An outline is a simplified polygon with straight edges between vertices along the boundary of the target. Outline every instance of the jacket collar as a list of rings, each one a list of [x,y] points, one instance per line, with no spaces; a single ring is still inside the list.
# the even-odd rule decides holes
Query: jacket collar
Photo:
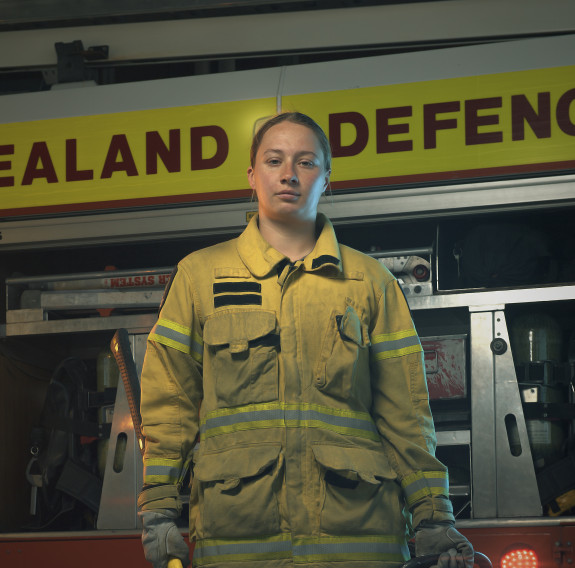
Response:
[[[271,272],[277,269],[278,264],[285,263],[286,257],[266,242],[260,233],[257,222],[258,215],[255,215],[250,221],[246,229],[238,238],[237,249],[241,259],[251,273],[257,277],[265,277]],[[303,262],[305,271],[316,271],[328,266],[332,267],[341,272],[342,265],[339,247],[332,224],[326,216],[319,212],[316,223],[320,233],[313,250],[305,258]]]

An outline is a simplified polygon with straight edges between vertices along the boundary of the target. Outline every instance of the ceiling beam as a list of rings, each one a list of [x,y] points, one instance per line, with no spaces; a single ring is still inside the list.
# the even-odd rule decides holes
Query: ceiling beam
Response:
[[[436,2],[410,3],[310,11],[132,23],[0,32],[0,69],[48,68],[57,65],[55,43],[82,40],[84,47],[108,45],[111,63],[163,60],[194,59],[210,59],[274,53],[293,53],[325,50],[369,48],[375,46],[415,45],[439,42],[512,38],[571,32],[575,31],[575,3],[571,0],[445,0]]]

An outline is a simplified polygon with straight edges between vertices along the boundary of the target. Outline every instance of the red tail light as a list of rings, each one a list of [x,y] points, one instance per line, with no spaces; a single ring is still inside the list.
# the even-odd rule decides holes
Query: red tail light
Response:
[[[537,556],[533,550],[523,547],[521,548],[515,548],[505,553],[501,559],[501,563],[500,564],[501,568],[539,568],[539,562]]]

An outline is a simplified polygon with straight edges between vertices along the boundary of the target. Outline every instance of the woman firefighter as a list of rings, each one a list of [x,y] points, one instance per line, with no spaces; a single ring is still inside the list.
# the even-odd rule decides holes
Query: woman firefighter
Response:
[[[265,122],[253,139],[248,179],[258,199],[258,211],[240,237],[190,254],[180,262],[165,296],[158,321],[150,334],[142,376],[142,414],[146,443],[143,490],[139,498],[146,558],[157,568],[164,568],[171,556],[189,565],[188,548],[174,522],[181,512],[178,497],[183,477],[191,461],[190,539],[195,542],[192,566],[216,568],[330,568],[381,568],[398,566],[410,557],[407,541],[414,530],[416,555],[440,553],[439,568],[472,568],[473,546],[455,529],[446,469],[434,456],[436,440],[427,392],[422,348],[399,283],[378,261],[338,243],[331,222],[317,211],[319,199],[329,185],[332,155],[325,133],[311,118],[299,113],[283,113]]]

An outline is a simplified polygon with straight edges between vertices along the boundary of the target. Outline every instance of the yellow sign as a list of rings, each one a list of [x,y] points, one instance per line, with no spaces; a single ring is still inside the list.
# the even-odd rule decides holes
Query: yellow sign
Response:
[[[255,124],[262,117],[273,115],[276,107],[276,99],[260,99],[206,105],[58,119],[1,125],[0,134],[0,215],[17,215],[59,211],[93,210],[227,198],[250,194],[246,173],[249,163],[249,148]]]
[[[329,134],[334,156],[332,185],[335,189],[436,181],[575,169],[575,66],[563,67],[441,80],[284,97],[283,110],[299,110],[316,118]]]
[[[575,169],[575,66],[563,67],[289,96],[282,98],[283,110],[297,110],[313,116],[328,132],[334,155],[332,182],[333,189],[353,189],[491,177]],[[257,120],[275,113],[276,99],[261,99],[194,106],[6,124],[0,129],[0,215],[5,216],[171,204],[203,200],[218,200],[251,195],[246,178],[251,137]]]

